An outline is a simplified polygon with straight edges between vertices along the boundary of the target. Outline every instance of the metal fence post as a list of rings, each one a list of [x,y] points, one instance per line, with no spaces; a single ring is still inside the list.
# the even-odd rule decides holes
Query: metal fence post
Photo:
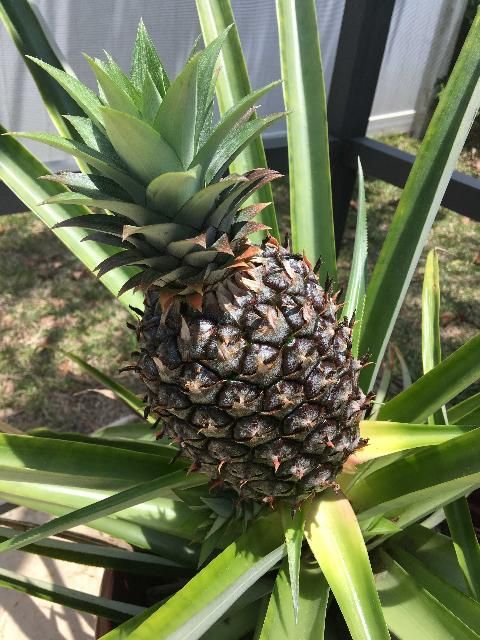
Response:
[[[346,144],[353,138],[363,137],[366,132],[394,7],[396,0],[346,0],[329,95],[328,106],[329,132],[333,138],[331,149],[332,194],[337,248],[340,247],[357,172],[345,159]]]

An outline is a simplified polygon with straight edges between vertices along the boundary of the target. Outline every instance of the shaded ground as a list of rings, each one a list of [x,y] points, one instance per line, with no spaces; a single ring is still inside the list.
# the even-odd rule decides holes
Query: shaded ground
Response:
[[[19,214],[0,218],[0,418],[18,427],[49,426],[59,429],[87,430],[100,426],[124,414],[124,409],[115,402],[97,393],[89,391],[93,384],[59,349],[71,351],[111,374],[115,374],[133,348],[131,332],[125,328],[127,313],[90,274],[32,214]]]
[[[97,386],[58,350],[72,351],[109,374],[115,376],[133,348],[132,335],[125,326],[128,314],[112,297],[31,213],[0,218],[0,418],[18,427],[49,426],[57,429],[85,431],[104,425],[124,414],[123,406],[91,390]],[[442,335],[444,354],[448,354],[477,332],[480,326],[480,297],[478,292],[480,275],[480,225],[456,214],[441,209],[427,245],[440,248],[442,288]],[[420,374],[420,305],[425,251],[402,310],[393,338],[402,351],[415,378]],[[369,223],[369,261],[372,268],[400,196],[400,190],[379,181],[366,180]],[[340,278],[346,281],[352,250],[356,211],[352,208],[339,261]],[[283,231],[288,228],[288,185],[285,179],[274,188]],[[471,147],[462,154],[461,168],[476,175],[480,174],[480,153]],[[405,150],[414,151],[418,143],[405,136],[395,136],[386,140]],[[134,389],[133,380],[124,374],[121,381]]]

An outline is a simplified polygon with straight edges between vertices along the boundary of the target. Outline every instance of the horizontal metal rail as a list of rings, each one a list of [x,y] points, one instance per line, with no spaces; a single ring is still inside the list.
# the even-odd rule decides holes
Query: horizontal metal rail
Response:
[[[340,141],[334,138],[330,139],[331,154],[334,159],[333,166],[342,166],[356,171],[357,165],[357,157],[360,158],[364,172],[367,176],[385,181],[402,189],[405,185],[410,171],[415,160],[415,155],[400,150],[390,145],[365,137],[360,137],[352,140]],[[480,221],[480,179],[465,174],[458,171],[454,171],[443,199],[442,206],[476,221]],[[286,147],[267,149],[267,160],[270,167],[282,173],[288,173],[288,152]]]
[[[413,154],[408,153],[386,144],[366,137],[362,137],[347,141],[331,140],[331,154],[335,156],[337,167],[340,163],[347,168],[356,169],[357,157],[360,157],[364,171],[367,176],[382,180],[401,188],[404,187],[415,158]],[[476,221],[480,221],[480,179],[466,175],[458,171],[454,171],[443,199],[442,206]],[[25,211],[25,206],[4,183],[0,183],[0,215],[16,213]],[[287,147],[279,147],[266,150],[268,166],[284,174],[288,174],[288,152]],[[66,168],[56,163],[47,163],[51,171],[58,171]],[[67,168],[72,170],[73,166]]]
[[[414,155],[378,141],[364,137],[354,139],[345,144],[343,161],[352,168],[356,167],[356,160],[359,156],[364,172],[368,175],[402,188],[404,187],[415,158]],[[465,174],[454,170],[442,202],[442,206],[474,220],[480,221],[480,179]]]

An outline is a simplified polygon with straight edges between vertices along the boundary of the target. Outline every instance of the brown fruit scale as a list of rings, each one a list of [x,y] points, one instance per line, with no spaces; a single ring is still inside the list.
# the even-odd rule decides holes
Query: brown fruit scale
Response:
[[[332,485],[345,460],[363,443],[359,434],[359,423],[371,401],[358,386],[358,375],[365,362],[354,358],[351,353],[352,322],[337,320],[338,305],[328,286],[324,290],[306,258],[283,248],[270,237],[261,247],[252,247],[252,256],[238,268],[226,269],[222,281],[206,287],[198,309],[177,298],[170,298],[167,305],[158,290],[150,289],[145,298],[146,310],[138,325],[141,354],[135,367],[148,389],[148,401],[152,411],[162,419],[164,433],[180,446],[182,453],[192,461],[194,469],[235,490],[242,498],[271,503],[280,500],[297,505],[310,496]]]

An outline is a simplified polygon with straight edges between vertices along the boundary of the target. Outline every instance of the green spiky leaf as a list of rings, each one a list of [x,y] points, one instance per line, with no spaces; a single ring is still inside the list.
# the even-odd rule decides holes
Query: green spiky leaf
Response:
[[[75,77],[41,60],[32,56],[27,57],[43,69],[58,82],[79,106],[100,129],[103,130],[102,103],[95,93],[87,87]]]
[[[133,173],[145,184],[149,183],[160,174],[170,171],[181,171],[183,167],[174,150],[160,134],[148,124],[135,117],[107,107],[103,107],[102,112],[108,136],[118,154]]]
[[[221,144],[217,149],[208,168],[205,178],[207,183],[219,180],[227,168],[248,144],[258,137],[261,132],[266,129],[269,125],[283,117],[284,113],[273,114],[261,119],[256,119],[242,123],[228,133]]]
[[[198,72],[198,53],[186,66],[172,83],[158,110],[153,126],[170,146],[174,150],[182,168],[188,169],[195,153],[195,129],[197,116]]]
[[[162,101],[162,97],[155,84],[149,71],[147,70],[144,80],[142,94],[142,116],[151,126],[154,123],[160,106]]]
[[[162,217],[146,208],[131,202],[126,202],[109,198],[108,194],[97,194],[101,197],[93,198],[77,193],[66,193],[53,196],[45,201],[44,204],[65,204],[69,205],[77,204],[95,208],[103,208],[119,214],[130,221],[140,225],[145,225],[156,222]]]
[[[148,71],[162,99],[165,95],[170,83],[166,72],[151,38],[147,31],[142,19],[141,19],[138,26],[136,38],[132,56],[131,73],[131,80],[137,90],[141,91],[143,87],[145,77]]]
[[[352,260],[352,264],[345,299],[346,303],[342,312],[350,321],[355,313],[355,323],[352,335],[352,351],[356,358],[358,355],[358,345],[360,336],[364,310],[367,279],[368,237],[367,223],[365,189],[363,171],[359,158],[358,161],[358,198],[357,217],[354,250]]]
[[[305,537],[321,569],[325,576],[340,607],[353,639],[358,640],[390,640],[375,587],[373,575],[366,547],[354,512],[346,497],[327,489],[310,507],[305,524]]]
[[[325,616],[328,604],[329,588],[328,583],[319,567],[302,559],[300,564],[299,583],[299,610],[298,621],[294,615],[290,604],[291,586],[289,579],[288,564],[285,560],[278,573],[273,592],[269,600],[267,609],[262,625],[259,640],[315,640],[324,637],[325,623]]]
[[[249,109],[253,107],[257,101],[266,93],[279,84],[279,82],[274,82],[256,91],[252,92],[246,96],[225,113],[219,122],[200,148],[192,162],[193,165],[199,164],[207,169],[210,163],[213,159],[217,150],[229,132],[236,126],[238,126],[239,121]]]
[[[101,597],[95,596],[57,584],[21,575],[0,567],[0,586],[26,593],[32,596],[69,607],[77,610],[86,612],[121,623],[130,617],[141,613],[144,609],[138,606]]]
[[[91,166],[101,171],[105,176],[110,178],[121,186],[138,202],[144,201],[145,197],[145,190],[143,186],[126,173],[123,167],[119,165],[116,157],[112,157],[104,153],[99,152],[92,148],[80,142],[66,139],[59,136],[43,133],[28,133],[18,132],[11,135],[37,141],[55,148],[59,149],[84,160]]]
[[[86,60],[90,66],[101,88],[109,106],[113,109],[124,112],[136,117],[139,117],[139,112],[134,102],[130,96],[118,83],[109,71],[107,65],[101,61],[92,59],[89,55],[83,54]]]
[[[301,553],[304,534],[305,518],[305,514],[303,510],[299,510],[294,514],[289,517],[284,511],[283,516],[283,521],[285,532],[285,541],[287,550],[288,572],[295,621],[298,622],[300,584],[299,580],[301,561]]]
[[[147,187],[147,203],[153,208],[165,213],[165,215],[171,218],[175,218],[177,213],[186,202],[200,190],[201,180],[201,167],[197,166],[185,172],[176,172],[163,174],[154,179]]]

